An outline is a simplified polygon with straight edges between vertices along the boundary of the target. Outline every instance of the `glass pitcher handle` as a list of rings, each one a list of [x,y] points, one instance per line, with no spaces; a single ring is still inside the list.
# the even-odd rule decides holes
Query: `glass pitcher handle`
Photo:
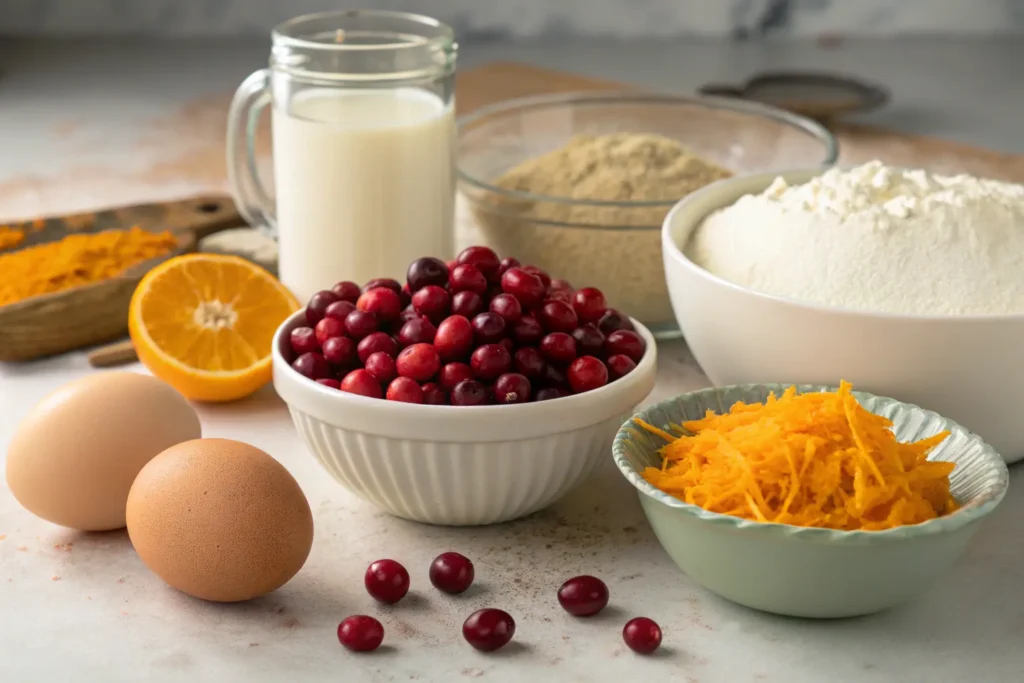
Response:
[[[270,69],[263,69],[253,73],[240,84],[232,100],[228,116],[227,141],[227,169],[229,188],[241,216],[253,227],[264,230],[275,239],[277,231],[274,205],[259,178],[256,160],[255,139],[261,111],[271,102],[270,81]]]

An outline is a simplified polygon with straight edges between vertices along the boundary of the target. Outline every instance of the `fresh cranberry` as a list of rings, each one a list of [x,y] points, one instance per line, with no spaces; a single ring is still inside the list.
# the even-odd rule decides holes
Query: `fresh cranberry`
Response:
[[[358,344],[357,349],[358,357],[361,363],[365,364],[370,355],[379,352],[383,352],[394,357],[398,352],[398,345],[392,337],[384,332],[375,332],[363,338]]]
[[[365,291],[359,298],[356,305],[358,310],[373,313],[380,322],[387,322],[398,319],[403,307],[400,296],[393,291],[385,287],[378,287]]]
[[[319,350],[320,346],[317,339],[313,328],[309,327],[299,327],[292,330],[289,336],[289,341],[291,349],[298,355]]]
[[[473,564],[469,559],[457,552],[445,552],[435,558],[431,564],[429,571],[429,579],[436,588],[446,593],[453,594],[460,594],[467,590],[474,580],[475,572]]]
[[[501,276],[508,270],[512,268],[517,268],[521,266],[521,264],[519,260],[513,257],[506,257],[499,262],[498,274]]]
[[[373,376],[381,385],[385,385],[389,383],[397,376],[397,372],[394,358],[390,355],[384,352],[377,352],[370,355],[365,362],[365,370]]]
[[[427,285],[415,292],[412,297],[412,306],[420,314],[438,322],[446,317],[451,304],[451,295],[439,285]]]
[[[634,331],[621,329],[613,332],[607,336],[605,344],[605,350],[608,356],[619,354],[625,355],[638,363],[643,357],[645,350],[645,343],[642,337]]]
[[[535,401],[539,401],[550,400],[565,397],[572,394],[566,389],[555,387],[546,387],[537,391],[535,397]]]
[[[495,379],[510,369],[511,365],[511,357],[507,350],[499,344],[486,344],[477,348],[472,354],[470,360],[470,365],[477,378],[487,381]]]
[[[418,382],[407,377],[399,376],[392,380],[388,386],[386,393],[386,399],[392,401],[421,404],[425,401],[423,391]]]
[[[307,322],[310,326],[314,326],[324,317],[327,307],[340,299],[332,292],[325,289],[314,294],[310,299],[307,305],[305,315]]]
[[[567,372],[567,377],[571,388],[574,393],[581,393],[599,388],[607,384],[609,376],[608,369],[602,361],[592,356],[580,356],[570,365]]]
[[[562,389],[568,390],[568,381],[565,373],[552,363],[547,363],[544,369],[544,373],[540,383],[547,387],[556,387]]]
[[[571,307],[572,303],[572,292],[565,290],[555,290],[549,289],[545,295],[545,300],[561,302]]]
[[[479,651],[488,652],[498,650],[512,640],[515,630],[515,623],[512,617],[505,611],[492,608],[485,608],[471,614],[463,624],[463,635],[467,642]]]
[[[400,294],[401,303],[403,307],[411,304],[411,299],[412,293],[409,287],[408,282],[402,286]]]
[[[552,279],[548,287],[548,292],[550,293],[554,291],[566,291],[571,294],[575,291],[572,285],[567,280],[561,279]]]
[[[399,322],[402,324],[411,320],[425,317],[414,309],[416,308],[410,303],[406,308],[404,308],[399,317]]]
[[[634,328],[629,319],[614,309],[608,309],[600,319],[598,325],[601,332],[607,336],[618,329],[633,330]]]
[[[323,354],[326,360],[333,366],[337,368],[346,369],[350,368],[355,365],[358,359],[356,342],[347,337],[332,337],[325,342],[323,346]]]
[[[335,389],[339,389],[340,385],[339,381],[337,379],[329,378],[321,378],[316,380],[317,383],[330,388]]]
[[[623,630],[623,638],[628,647],[638,653],[643,654],[651,654],[660,646],[662,639],[662,632],[657,623],[647,617],[637,617],[627,622]]]
[[[441,387],[447,391],[452,391],[458,383],[464,380],[474,378],[473,371],[469,365],[461,362],[450,362],[441,367],[438,377]]]
[[[343,336],[346,333],[345,326],[343,322],[334,318],[324,317],[316,324],[315,331],[316,340],[321,347],[328,338]]]
[[[531,316],[523,316],[513,327],[513,336],[517,344],[521,346],[530,346],[538,344],[544,336],[544,329],[538,320]]]
[[[452,298],[452,315],[461,315],[469,319],[471,319],[484,310],[484,301],[480,294],[473,291],[466,290],[455,293]]]
[[[344,300],[333,302],[328,306],[325,312],[325,318],[331,318],[344,322],[347,316],[351,311],[356,310],[355,305],[351,302]]]
[[[431,382],[423,385],[422,387],[424,403],[434,405],[448,405],[448,393],[437,383]]]
[[[609,603],[609,592],[605,583],[596,577],[585,575],[581,575],[570,579],[562,584],[557,593],[558,600],[563,609],[575,616],[585,617],[597,614]]]
[[[446,262],[446,267],[448,272],[449,278],[450,283],[451,274],[459,264],[456,258],[451,260]]]
[[[433,345],[426,343],[417,343],[403,349],[399,354],[396,360],[396,368],[400,376],[405,377],[421,382],[427,381],[437,373],[440,367],[440,358],[437,350]]]
[[[491,301],[489,307],[490,311],[502,317],[507,324],[511,325],[517,323],[522,317],[522,307],[518,300],[513,295],[501,293],[495,296]]]
[[[577,344],[577,352],[582,355],[590,355],[598,357],[604,355],[604,347],[605,337],[600,331],[594,323],[588,323],[572,331],[572,335]]]
[[[321,353],[317,352],[308,352],[301,355],[293,362],[291,367],[300,374],[312,380],[315,380],[331,376],[331,370],[327,361]]]
[[[421,317],[416,319],[405,322],[402,326],[397,336],[399,344],[402,348],[418,343],[425,343],[432,344],[436,335],[437,329],[431,321],[424,317]]]
[[[488,391],[486,386],[477,380],[468,379],[460,382],[453,389],[451,395],[451,404],[457,406],[473,406],[486,405],[488,402]]]
[[[381,389],[381,385],[375,377],[365,369],[354,369],[343,377],[340,383],[340,390],[346,392],[379,399],[383,397],[383,393]]]
[[[496,343],[505,335],[506,324],[504,319],[499,314],[488,312],[481,313],[473,318],[471,323],[473,328],[475,344],[483,344]]]
[[[501,281],[503,291],[516,297],[524,308],[530,309],[540,303],[546,290],[545,286],[540,278],[520,268],[513,267],[503,273]]]
[[[552,281],[549,275],[542,269],[533,265],[522,266],[522,270],[523,270],[539,278],[544,286],[545,291],[548,289]]]
[[[536,347],[524,347],[516,350],[513,355],[513,363],[515,371],[523,375],[530,380],[535,380],[542,377],[546,363],[542,354]]]
[[[462,359],[469,353],[473,342],[473,329],[469,320],[462,316],[454,315],[445,319],[438,327],[434,341],[434,345],[443,361],[450,361]]]
[[[376,619],[370,616],[362,615],[356,615],[345,618],[338,626],[337,635],[340,643],[349,650],[356,652],[369,652],[377,649],[383,641],[384,631],[382,624]]]
[[[564,363],[568,363],[574,360],[577,354],[576,349],[576,341],[572,336],[564,332],[552,332],[544,337],[541,341],[539,347],[546,360]]]
[[[452,292],[469,291],[475,292],[480,295],[486,293],[488,287],[487,280],[483,273],[473,265],[467,264],[460,264],[452,271],[449,285]]]
[[[363,293],[375,288],[381,287],[392,290],[397,295],[401,295],[402,286],[398,281],[390,278],[376,278],[367,282],[363,287],[361,291]]]
[[[510,337],[505,337],[500,339],[498,343],[503,346],[510,356],[513,354],[516,348],[514,341]]]
[[[498,282],[500,278],[499,268],[500,266],[500,261],[496,253],[486,246],[470,246],[463,250],[456,259],[459,264],[467,264],[475,266],[486,278],[490,282]]]
[[[607,310],[607,303],[604,295],[599,289],[591,287],[586,287],[575,292],[572,301],[573,307],[581,322],[587,323],[600,321]]]
[[[550,300],[543,303],[540,312],[540,321],[547,331],[552,332],[572,332],[577,326],[577,316],[572,307],[563,301]]]
[[[411,292],[415,293],[427,285],[443,286],[447,284],[449,280],[447,265],[439,259],[430,257],[423,257],[412,262],[407,271],[407,281]]]
[[[341,281],[334,285],[330,290],[339,300],[348,302],[355,304],[361,292],[360,288],[356,283],[349,281]]]
[[[395,604],[407,594],[410,583],[409,574],[402,564],[390,559],[381,559],[370,564],[364,575],[364,584],[367,591],[377,601],[388,604]]]
[[[506,373],[499,376],[495,382],[492,390],[494,402],[498,404],[507,404],[524,403],[530,401],[531,391],[530,381],[523,375],[518,373]]]
[[[608,368],[609,378],[613,380],[623,377],[636,368],[636,363],[630,358],[622,354],[615,354],[607,358],[606,364]]]
[[[350,313],[345,320],[345,327],[348,334],[353,340],[360,340],[378,330],[378,322],[375,314],[359,310]]]

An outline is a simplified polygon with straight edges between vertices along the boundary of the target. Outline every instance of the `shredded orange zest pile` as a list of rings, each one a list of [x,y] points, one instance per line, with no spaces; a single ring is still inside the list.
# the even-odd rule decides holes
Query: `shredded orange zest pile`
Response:
[[[851,385],[844,381],[837,392],[798,394],[792,386],[778,398],[772,393],[764,404],[735,403],[727,414],[719,415],[709,410],[704,418],[668,428],[692,435],[676,436],[633,417],[635,423],[670,442],[658,451],[663,458],[662,468],[647,467],[642,474],[648,482],[668,494],[707,510],[757,521],[843,530],[880,530],[923,522],[953,512],[958,506],[949,489],[949,476],[956,464],[926,460],[928,453],[949,436],[948,430],[914,443],[898,443],[890,420],[866,411],[851,393]]]

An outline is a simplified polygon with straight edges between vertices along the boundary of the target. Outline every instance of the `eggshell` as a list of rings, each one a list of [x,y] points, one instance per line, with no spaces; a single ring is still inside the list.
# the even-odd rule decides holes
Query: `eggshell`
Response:
[[[53,523],[86,531],[99,531],[123,528],[126,522],[125,506],[134,478],[148,461],[172,445],[202,436],[200,422],[191,405],[174,389],[152,376],[123,372],[106,372],[91,375],[66,384],[42,400],[21,422],[8,448],[6,464],[6,481],[15,498],[29,511]]]
[[[195,597],[216,602],[234,602],[254,598],[279,588],[301,569],[312,546],[313,524],[309,505],[297,482],[283,466],[265,452],[247,444],[227,439],[199,439],[172,446],[149,462],[138,475],[127,501],[127,526],[130,539],[144,563],[172,587]]]

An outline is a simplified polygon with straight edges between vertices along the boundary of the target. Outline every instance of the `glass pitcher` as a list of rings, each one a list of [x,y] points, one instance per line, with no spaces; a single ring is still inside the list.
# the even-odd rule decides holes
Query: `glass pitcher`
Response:
[[[431,18],[407,13],[368,10],[329,12],[297,17],[273,29],[270,67],[251,74],[238,88],[229,111],[227,150],[228,183],[241,215],[252,225],[265,227],[279,240],[279,278],[302,300],[345,279],[361,285],[372,278],[388,277],[403,281],[408,264],[421,255],[452,259],[455,182],[454,78],[457,49],[451,28]],[[269,103],[271,109],[273,167],[276,195],[272,200],[258,178],[254,141],[260,114]]]

